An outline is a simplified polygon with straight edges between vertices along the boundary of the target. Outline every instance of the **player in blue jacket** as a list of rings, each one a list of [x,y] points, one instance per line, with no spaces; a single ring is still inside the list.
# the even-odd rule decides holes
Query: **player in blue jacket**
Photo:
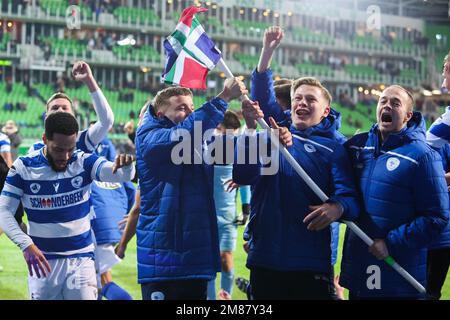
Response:
[[[447,225],[440,235],[435,239],[433,241],[429,247],[427,258],[427,293],[431,299],[440,299],[442,288],[446,279],[450,263],[450,223],[447,223]],[[445,176],[448,187],[450,190],[450,146],[447,142],[442,148],[438,149],[441,155],[445,172]]]
[[[382,260],[390,255],[420,283],[426,287],[427,248],[435,237],[442,231],[448,220],[449,200],[441,157],[425,142],[425,123],[420,113],[413,112],[414,99],[410,93],[402,87],[394,85],[383,90],[378,103],[377,110],[378,123],[374,125],[368,133],[359,134],[351,138],[346,144],[364,203],[364,210],[356,223],[375,241],[369,249],[351,230],[347,229],[345,239],[340,281],[341,285],[349,289],[349,299],[416,299],[423,298],[420,293],[387,264]]]
[[[194,112],[192,92],[188,89],[177,87],[171,87],[160,91],[155,97],[153,106],[149,107],[137,132],[136,140],[137,164],[141,197],[141,210],[136,232],[137,240],[138,280],[142,288],[143,300],[158,299],[206,299],[207,281],[213,279],[220,268],[220,262],[216,215],[213,194],[213,167],[204,163],[201,158],[204,147],[202,140],[204,132],[209,129],[214,129],[222,122],[229,101],[247,93],[244,84],[236,78],[230,78],[225,80],[224,91]],[[191,142],[189,152],[179,149],[180,139],[187,143]]]
[[[280,44],[284,36],[283,30],[277,26],[273,26],[266,29],[263,38],[263,44],[257,68],[252,72],[251,79],[251,92],[253,101],[258,101],[261,108],[264,114],[264,119],[268,122],[271,116],[282,125],[287,126],[291,125],[291,105],[290,88],[292,84],[292,80],[287,79],[273,80],[273,73],[270,67],[274,52]],[[335,130],[328,130],[327,135],[333,132],[332,136],[335,140],[342,144],[347,140],[339,131],[341,117],[339,113],[332,108],[330,111],[330,120],[334,122]],[[332,239],[331,246],[332,258],[331,262],[334,267],[337,258],[339,239],[339,223],[335,221],[332,225]]]
[[[287,149],[307,173],[331,199],[324,205],[281,155],[279,159],[279,171],[274,175],[261,175],[261,164],[234,164],[233,179],[237,184],[252,184],[251,216],[246,230],[249,246],[247,266],[250,270],[250,280],[253,299],[332,299],[334,293],[331,266],[331,223],[339,219],[354,220],[358,215],[359,209],[355,185],[345,149],[333,138],[335,129],[334,118],[330,116],[331,95],[315,78],[300,78],[294,82],[291,90],[292,102],[292,124],[289,129],[293,137],[293,145]],[[246,120],[248,129],[256,126]],[[247,142],[245,146],[247,150],[251,145]],[[277,126],[272,119],[272,126]]]
[[[111,271],[112,267],[121,261],[115,253],[114,246],[121,240],[121,232],[118,224],[131,209],[134,203],[135,192],[135,188],[132,182],[116,183],[112,183],[93,181],[91,188],[91,203],[96,217],[91,222],[95,237],[96,245],[95,252],[97,271],[100,277],[98,285],[101,290],[98,298],[104,297],[109,300],[133,300],[128,292],[116,284],[113,280]],[[108,138],[104,138],[99,144],[96,149],[95,154],[105,158],[109,161],[114,161],[116,156],[115,147]]]

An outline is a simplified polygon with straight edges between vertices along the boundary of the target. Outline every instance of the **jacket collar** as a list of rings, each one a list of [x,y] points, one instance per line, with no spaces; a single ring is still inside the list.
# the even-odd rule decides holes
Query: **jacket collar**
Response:
[[[381,150],[387,151],[395,149],[401,146],[411,142],[417,140],[425,141],[426,132],[426,128],[425,121],[423,117],[420,112],[414,112],[412,117],[404,128],[398,132],[389,134],[385,141],[382,142],[380,133],[378,123],[374,124],[369,132],[368,139],[366,145],[367,146],[375,147],[376,153],[377,153]]]

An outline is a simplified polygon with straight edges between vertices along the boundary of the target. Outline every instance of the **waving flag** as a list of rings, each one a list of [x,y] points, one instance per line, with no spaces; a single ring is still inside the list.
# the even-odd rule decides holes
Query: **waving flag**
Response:
[[[206,89],[206,77],[209,71],[214,68],[221,58],[221,52],[216,48],[214,43],[207,35],[199,22],[193,14],[206,11],[208,9],[191,6],[183,11],[175,30],[164,42],[164,46],[167,57],[165,67],[162,76],[163,83],[172,84],[177,84],[187,88],[198,89]]]

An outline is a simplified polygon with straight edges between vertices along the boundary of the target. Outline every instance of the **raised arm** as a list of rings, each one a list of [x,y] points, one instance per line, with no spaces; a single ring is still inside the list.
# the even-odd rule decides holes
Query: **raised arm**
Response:
[[[270,66],[274,51],[279,46],[284,35],[283,30],[277,26],[266,28],[263,39],[263,45],[257,69],[252,73],[251,84],[252,99],[259,102],[262,110],[264,113],[266,122],[268,122],[269,117],[273,117],[278,122],[285,120],[283,109],[276,99],[273,82],[273,75]]]
[[[146,113],[141,126],[137,129],[136,146],[147,161],[154,162],[165,162],[170,161],[173,147],[180,142],[180,139],[189,138],[193,137],[194,130],[196,122],[201,122],[201,131],[202,137],[206,130],[216,128],[223,120],[224,114],[228,106],[228,102],[241,96],[248,93],[243,82],[235,78],[228,78],[225,82],[223,91],[217,97],[206,103],[200,108],[191,113],[185,120],[170,128],[153,131],[146,133],[146,119],[155,115],[150,110]]]
[[[88,129],[85,142],[91,151],[95,149],[95,148],[104,138],[113,125],[114,121],[114,115],[110,106],[103,93],[99,87],[88,64],[83,61],[79,61],[74,64],[72,72],[73,76],[76,80],[84,83],[88,88],[90,92],[97,117],[97,122]]]
[[[280,44],[284,36],[283,30],[278,26],[273,26],[266,29],[264,35],[263,41],[263,45],[258,65],[257,72],[262,73],[266,71],[270,66],[271,60],[274,52]]]

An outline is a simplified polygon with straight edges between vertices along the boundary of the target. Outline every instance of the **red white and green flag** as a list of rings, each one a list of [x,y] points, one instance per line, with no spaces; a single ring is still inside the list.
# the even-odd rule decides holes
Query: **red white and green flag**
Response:
[[[185,9],[182,14],[174,32],[164,40],[164,46],[167,56],[165,68],[162,75],[162,82],[169,84],[177,84],[184,87],[195,89],[206,89],[206,77],[209,71],[212,70],[221,59],[221,53],[216,47],[213,41],[207,35],[199,22],[194,15],[199,12],[207,11],[208,9],[192,6]]]

